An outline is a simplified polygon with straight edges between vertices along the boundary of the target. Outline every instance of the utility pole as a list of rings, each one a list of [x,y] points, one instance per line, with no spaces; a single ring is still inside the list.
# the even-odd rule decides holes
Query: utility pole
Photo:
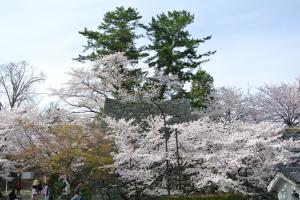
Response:
[[[178,178],[179,190],[182,191],[182,188],[181,175],[180,163],[179,150],[178,135],[178,131],[179,130],[175,129],[175,133],[176,147],[177,163]]]

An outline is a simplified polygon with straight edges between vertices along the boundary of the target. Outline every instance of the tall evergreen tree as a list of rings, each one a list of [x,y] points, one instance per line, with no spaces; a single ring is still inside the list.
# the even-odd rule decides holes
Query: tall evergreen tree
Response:
[[[148,60],[149,66],[155,68],[156,70],[163,71],[165,75],[170,74],[177,75],[182,83],[190,82],[194,75],[193,72],[195,69],[200,68],[201,63],[209,61],[203,57],[207,57],[215,53],[215,51],[209,51],[203,54],[198,53],[198,48],[201,43],[203,43],[211,38],[211,35],[202,39],[194,39],[186,28],[190,24],[194,21],[194,16],[188,12],[183,10],[184,11],[176,11],[168,12],[167,14],[163,13],[152,18],[152,20],[148,28],[147,34],[152,43],[148,47],[149,50],[153,52],[153,56],[149,57]],[[182,92],[180,92],[173,98],[181,98],[187,95],[186,91],[182,87]],[[166,91],[162,91],[162,97],[165,92]]]
[[[119,52],[123,52],[128,59],[129,60],[134,63],[138,62],[139,58],[146,56],[146,54],[141,52],[145,47],[136,47],[135,40],[143,36],[135,33],[136,29],[139,28],[144,28],[145,26],[139,22],[142,17],[136,9],[131,7],[127,8],[121,7],[117,7],[114,11],[110,11],[105,14],[102,22],[96,31],[85,29],[79,33],[87,38],[87,43],[84,47],[84,52],[88,53],[85,55],[79,55],[79,57],[74,59],[82,62],[89,61],[93,61],[97,59],[97,57],[111,54]]]
[[[214,90],[213,85],[213,77],[205,71],[203,70],[198,70],[196,74],[192,77],[192,81],[191,88],[190,92],[188,93],[188,97],[191,101],[191,105],[193,109],[201,109],[206,107],[210,100],[212,100],[212,94]]]
[[[148,54],[144,52],[145,48],[144,46],[138,47],[136,45],[136,40],[144,36],[136,33],[137,29],[140,28],[145,29],[145,26],[139,22],[142,17],[136,9],[131,7],[127,8],[121,7],[117,7],[115,10],[107,12],[104,16],[103,21],[100,25],[96,31],[85,29],[79,33],[87,38],[87,44],[84,48],[84,52],[88,53],[85,55],[81,55],[74,59],[81,62],[90,61],[94,61],[98,58],[103,56],[110,55],[120,52],[124,53],[124,54],[131,63],[134,64],[138,62],[140,58],[147,56]],[[123,85],[124,88],[128,90],[128,92],[134,92],[135,88],[139,87],[140,83],[139,77],[143,74],[142,70],[139,68],[123,70],[124,66],[120,66],[120,72],[124,74],[127,78]]]

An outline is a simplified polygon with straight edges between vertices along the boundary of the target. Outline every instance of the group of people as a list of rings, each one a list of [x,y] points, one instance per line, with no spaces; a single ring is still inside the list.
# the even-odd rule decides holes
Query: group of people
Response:
[[[32,188],[32,200],[35,200],[35,197],[40,194],[41,195],[43,196],[44,200],[49,200],[49,187],[46,182],[43,186],[41,183],[38,179],[36,179],[33,181]],[[83,200],[85,199],[81,196],[79,186],[75,191],[75,195],[73,196],[71,200]],[[70,184],[65,180],[66,186],[64,190],[64,194],[67,195],[70,193]]]
[[[34,179],[31,189],[31,200],[36,200],[39,195],[43,197],[43,200],[49,200],[49,193],[50,193],[48,184],[45,182],[43,185],[42,182],[37,179]],[[8,195],[8,199],[0,192],[0,200],[18,200],[18,198],[16,198],[20,195],[21,187],[22,189],[21,181],[18,180],[15,185],[15,186]],[[75,195],[70,199],[73,200],[83,200],[85,199],[81,196],[79,187],[78,186],[76,190],[75,188]],[[63,191],[66,193],[68,193],[69,187],[70,187],[68,183],[67,186],[65,190]]]
[[[44,199],[45,200],[49,200],[49,188],[47,183],[45,182],[43,185],[38,179],[34,179],[33,184],[32,182],[32,186],[31,199],[34,200],[35,200],[38,195],[41,195]]]

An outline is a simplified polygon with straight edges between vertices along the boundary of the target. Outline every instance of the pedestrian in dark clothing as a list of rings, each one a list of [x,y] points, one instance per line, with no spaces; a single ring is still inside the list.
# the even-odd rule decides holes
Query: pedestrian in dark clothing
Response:
[[[22,186],[21,183],[21,182],[19,179],[16,183],[15,187],[17,191],[17,195],[20,195],[20,191]]]
[[[17,199],[16,192],[15,194],[15,189],[13,189],[9,194],[9,200],[13,200]]]
[[[38,194],[41,194],[43,189],[42,181],[41,183],[40,181],[37,187],[37,190]]]

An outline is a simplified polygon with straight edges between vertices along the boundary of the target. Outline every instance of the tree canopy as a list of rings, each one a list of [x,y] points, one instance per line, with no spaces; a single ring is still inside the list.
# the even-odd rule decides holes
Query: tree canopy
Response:
[[[104,16],[103,21],[96,31],[89,30],[86,28],[79,33],[87,38],[87,45],[84,46],[85,55],[80,55],[75,59],[82,62],[89,61],[96,61],[100,57],[121,52],[127,57],[128,61],[134,64],[143,61],[144,56],[149,67],[154,69],[156,74],[173,75],[178,76],[182,86],[180,90],[172,94],[172,98],[189,98],[195,100],[201,98],[208,100],[204,93],[196,93],[194,92],[189,93],[190,89],[186,89],[185,84],[190,82],[198,77],[198,84],[206,85],[205,91],[212,90],[212,85],[213,79],[199,79],[199,74],[195,76],[195,72],[201,69],[201,64],[208,61],[208,57],[216,52],[210,51],[203,53],[199,53],[200,44],[205,42],[212,37],[208,36],[201,39],[193,38],[187,28],[194,20],[194,15],[187,11],[174,11],[160,14],[153,18],[147,27],[140,22],[142,17],[136,9],[131,7],[126,8],[118,6],[115,10],[107,12]],[[141,76],[145,76],[148,72],[143,71],[141,65],[133,69],[119,71],[129,78],[124,82],[123,87],[133,93],[141,83],[139,80]],[[141,30],[146,31],[149,41],[149,46],[136,46],[137,39],[143,37]],[[160,100],[169,96],[166,93],[170,94],[166,87],[162,87],[160,93]],[[199,102],[191,104],[197,108],[201,108]],[[153,83],[150,80],[149,84]],[[205,96],[200,97],[201,94]]]
[[[282,122],[290,127],[298,125],[300,122],[300,87],[299,83],[287,84],[289,83],[281,83],[280,85],[270,84],[266,84],[262,87],[259,88],[259,92],[255,97],[256,101],[255,102],[257,110],[258,115],[264,120],[272,121],[277,122]]]
[[[119,120],[108,118],[106,120],[110,128],[111,136],[115,144],[117,151],[113,156],[114,161],[113,168],[119,174],[122,186],[127,189],[127,197],[135,197],[135,199],[142,199],[143,195],[160,195],[166,187],[164,183],[166,174],[166,170],[165,161],[168,159],[171,167],[174,187],[173,188],[176,192],[176,184],[178,180],[178,175],[176,171],[178,167],[176,148],[175,129],[177,129],[177,136],[180,144],[179,153],[179,163],[185,192],[206,192],[208,189],[213,192],[225,192],[232,191],[246,193],[250,187],[252,194],[262,191],[266,191],[269,177],[275,174],[277,165],[281,163],[290,163],[296,160],[298,155],[289,150],[299,145],[299,140],[282,140],[281,126],[276,124],[266,123],[246,123],[239,121],[213,121],[208,118],[204,118],[191,122],[173,125],[168,142],[169,151],[165,152],[165,143],[163,135],[161,132],[164,123],[162,119],[158,117],[150,118],[145,120],[149,127],[146,129],[140,127],[144,124],[138,124],[131,120],[127,121],[123,119]]]
[[[117,7],[115,10],[107,12],[104,16],[103,21],[98,27],[97,30],[90,30],[86,28],[82,31],[78,32],[82,35],[87,38],[87,43],[84,47],[84,52],[86,52],[86,55],[79,55],[79,57],[74,59],[81,62],[90,61],[94,61],[100,56],[102,56],[120,52],[123,52],[128,59],[129,60],[135,63],[142,57],[143,57],[147,54],[142,53],[143,47],[136,47],[136,40],[142,37],[142,35],[136,33],[136,29],[145,27],[139,22],[142,17],[136,9],[131,7],[126,8],[122,7]]]
[[[212,38],[208,36],[201,39],[194,39],[186,28],[190,24],[194,21],[194,15],[187,11],[175,11],[164,13],[152,18],[147,30],[147,34],[151,42],[147,48],[155,55],[150,56],[147,61],[149,66],[161,71],[166,75],[170,74],[177,75],[181,82],[185,83],[190,81],[194,77],[193,69],[199,69],[201,64],[208,61],[207,57],[215,53],[215,51],[209,51],[202,54],[197,51],[200,44]],[[181,98],[186,96],[186,93],[183,87],[176,97]]]
[[[194,76],[192,78],[191,89],[189,93],[188,94],[188,98],[190,99],[192,108],[195,109],[201,109],[206,108],[209,103],[213,98],[213,94],[214,90],[213,85],[213,77],[203,70],[198,70]]]

